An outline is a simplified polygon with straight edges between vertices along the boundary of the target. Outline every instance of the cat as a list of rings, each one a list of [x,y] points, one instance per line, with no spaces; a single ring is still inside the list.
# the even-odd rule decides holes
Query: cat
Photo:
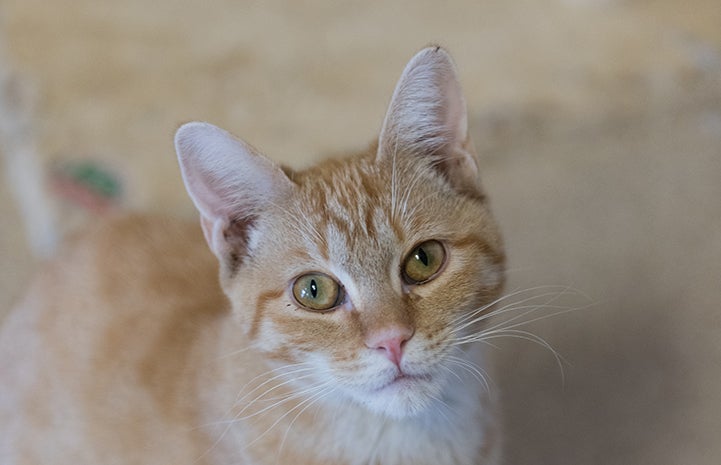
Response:
[[[394,92],[376,144],[357,156],[326,161],[300,172],[279,166],[246,143],[209,123],[191,122],[179,127],[174,141],[185,186],[200,215],[200,227],[180,220],[129,214],[106,219],[75,238],[43,269],[0,329],[0,463],[5,464],[166,464],[421,465],[457,464],[494,465],[499,462],[500,438],[495,396],[486,383],[488,365],[478,335],[504,284],[505,256],[501,237],[480,182],[478,164],[468,133],[466,109],[454,63],[444,48],[430,47],[418,52],[405,67]]]

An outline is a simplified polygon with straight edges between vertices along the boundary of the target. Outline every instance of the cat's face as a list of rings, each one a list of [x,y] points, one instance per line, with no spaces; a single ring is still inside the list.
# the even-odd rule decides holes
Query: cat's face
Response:
[[[455,343],[475,327],[460,329],[466,316],[496,297],[501,288],[503,256],[499,236],[483,200],[457,193],[433,167],[408,160],[408,155],[397,155],[395,171],[391,163],[378,162],[367,156],[313,169],[296,177],[294,192],[274,205],[257,221],[250,235],[247,255],[234,276],[228,279],[228,291],[254,344],[270,356],[288,364],[307,363],[312,370],[305,379],[317,385],[327,383],[340,392],[376,411],[398,417],[418,412],[443,389],[450,374],[447,356],[459,353]]]
[[[396,88],[376,150],[355,158],[326,162],[304,172],[288,174],[246,144],[213,126],[194,122],[179,129],[176,144],[186,185],[199,210],[207,242],[220,260],[224,285],[246,334],[255,347],[271,358],[298,368],[298,381],[359,402],[373,411],[398,418],[421,412],[433,399],[441,396],[452,372],[447,363],[459,353],[459,339],[478,328],[465,322],[499,295],[502,286],[504,257],[500,237],[479,183],[475,158],[467,135],[465,107],[451,60],[445,52],[433,47],[418,53],[406,68]]]

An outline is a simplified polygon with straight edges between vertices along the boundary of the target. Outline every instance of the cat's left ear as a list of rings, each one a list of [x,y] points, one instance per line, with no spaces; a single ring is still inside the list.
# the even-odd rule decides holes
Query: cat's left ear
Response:
[[[223,130],[208,123],[192,122],[179,127],[175,137],[175,144],[182,175],[187,191],[200,213],[202,227],[207,241],[212,251],[224,264],[237,265],[247,245],[248,233],[253,223],[265,208],[290,194],[293,184],[280,167],[256,151],[253,147]]]
[[[443,48],[435,46],[423,49],[410,60],[397,83],[380,133],[377,157],[378,162],[389,160],[401,152],[418,157],[429,157],[431,163],[451,184],[456,190],[478,197],[483,197],[473,145],[468,134],[467,114],[465,102],[452,58]]]

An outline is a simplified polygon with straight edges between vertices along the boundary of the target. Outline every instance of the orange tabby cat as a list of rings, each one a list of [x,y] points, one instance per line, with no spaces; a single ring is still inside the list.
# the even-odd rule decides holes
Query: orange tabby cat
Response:
[[[186,188],[200,213],[204,242],[197,227],[179,221],[132,216],[108,220],[77,240],[44,268],[0,332],[0,464],[384,464],[497,464],[499,442],[492,399],[482,376],[485,364],[478,336],[489,305],[499,296],[503,282],[504,255],[500,237],[479,182],[477,164],[468,136],[465,106],[452,61],[446,52],[436,47],[423,50],[409,62],[395,90],[377,145],[367,153],[297,172],[280,168],[247,144],[208,123],[186,123],[176,134],[176,147]]]

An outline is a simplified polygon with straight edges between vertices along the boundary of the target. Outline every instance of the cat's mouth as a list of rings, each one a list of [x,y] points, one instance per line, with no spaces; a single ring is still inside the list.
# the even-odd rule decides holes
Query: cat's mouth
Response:
[[[396,371],[396,373],[382,379],[376,384],[360,391],[355,391],[354,396],[372,411],[396,418],[403,418],[416,415],[425,410],[432,401],[441,396],[442,383],[434,376],[426,373],[418,374],[410,374],[406,372]]]
[[[423,383],[431,381],[431,375],[412,375],[400,372],[393,379],[373,391],[379,393],[384,392],[409,389],[416,387],[419,383]]]

